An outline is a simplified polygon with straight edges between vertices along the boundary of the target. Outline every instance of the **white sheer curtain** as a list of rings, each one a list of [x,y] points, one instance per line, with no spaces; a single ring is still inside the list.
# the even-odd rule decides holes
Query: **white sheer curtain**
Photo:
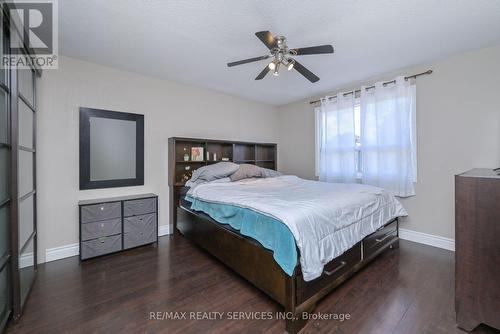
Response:
[[[407,197],[415,194],[413,183],[415,178],[414,153],[414,107],[414,96],[409,82],[402,77],[397,77],[394,84],[385,85],[379,82],[374,89],[367,90],[362,86],[361,91],[361,141],[362,163],[362,183],[378,186],[392,192],[395,196]]]
[[[352,93],[346,96],[342,93],[338,93],[336,99],[330,99],[327,97],[321,100],[321,106],[316,111],[317,137],[317,151],[319,155],[317,162],[318,172],[320,181],[333,182],[356,182],[355,147],[354,98]]]

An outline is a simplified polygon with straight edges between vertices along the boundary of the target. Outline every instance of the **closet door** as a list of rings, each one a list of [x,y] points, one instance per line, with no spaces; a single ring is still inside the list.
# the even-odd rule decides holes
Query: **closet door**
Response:
[[[33,67],[12,68],[6,69],[0,68],[0,333],[2,332],[8,319],[12,318],[16,319],[20,316],[35,277],[37,260],[36,199],[36,96],[35,80],[41,75],[40,68],[35,71]],[[11,54],[11,33],[18,34],[18,29],[10,31],[9,26],[10,18],[2,0],[0,0],[0,55]],[[26,51],[26,46],[20,45]],[[22,41],[22,37],[17,40]]]
[[[9,226],[11,206],[12,200],[11,195],[10,176],[11,156],[12,152],[11,148],[10,131],[10,116],[9,103],[10,91],[8,87],[8,72],[0,68],[0,331],[1,333],[6,324],[12,309],[11,288],[11,274],[10,267],[11,263],[10,230]],[[4,31],[0,26],[0,54],[3,55],[7,43]]]
[[[23,307],[35,277],[36,267],[36,243],[37,239],[36,222],[36,139],[35,129],[36,125],[35,100],[35,72],[30,69],[16,69],[17,83],[17,150],[17,210],[18,214],[17,227],[17,234],[18,270],[14,280],[19,283],[14,296],[14,315],[18,315]]]

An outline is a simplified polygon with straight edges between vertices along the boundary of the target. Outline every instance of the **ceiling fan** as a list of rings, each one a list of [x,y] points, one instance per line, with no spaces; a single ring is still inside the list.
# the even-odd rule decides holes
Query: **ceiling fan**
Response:
[[[327,54],[335,52],[332,45],[324,45],[301,48],[289,49],[286,43],[286,38],[283,36],[274,36],[268,31],[259,31],[254,34],[267,46],[271,54],[228,63],[227,66],[231,67],[248,63],[272,58],[272,60],[254,80],[260,80],[264,78],[269,71],[273,71],[273,76],[278,76],[280,65],[284,66],[289,70],[295,69],[297,71],[312,83],[319,81],[319,78],[296,60],[291,57],[292,56],[323,54]]]

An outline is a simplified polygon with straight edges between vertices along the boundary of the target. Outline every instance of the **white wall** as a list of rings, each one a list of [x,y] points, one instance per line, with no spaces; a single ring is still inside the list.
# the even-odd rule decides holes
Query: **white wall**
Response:
[[[454,239],[454,175],[474,167],[500,168],[500,46],[457,56],[431,64],[405,69],[382,77],[365,80],[364,85],[379,80],[391,79],[400,74],[415,74],[431,68],[435,73],[417,78],[417,122],[418,144],[418,180],[415,197],[401,200],[409,213],[409,217],[403,221],[402,227],[416,231]],[[280,107],[278,119],[279,135],[278,147],[279,151],[279,169],[284,172],[314,179],[314,114],[308,101],[317,99],[313,98]]]
[[[59,61],[59,70],[45,70],[38,86],[38,143],[37,147],[38,235],[39,262],[45,262],[45,249],[78,243],[78,200],[152,192],[159,194],[159,225],[168,225],[167,139],[172,136],[181,136],[237,140],[276,142],[276,108],[271,106],[207,90],[200,89],[110,68],[62,56]],[[79,126],[78,109],[82,106],[144,114],[145,118],[145,186],[79,191]]]

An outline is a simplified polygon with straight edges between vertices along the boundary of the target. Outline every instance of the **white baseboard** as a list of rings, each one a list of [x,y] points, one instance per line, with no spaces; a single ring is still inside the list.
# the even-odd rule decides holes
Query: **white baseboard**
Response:
[[[46,249],[46,251],[45,262],[49,262],[69,257],[76,256],[79,254],[79,245],[80,244],[76,243],[75,244],[71,244],[63,246],[52,248]]]
[[[453,251],[455,250],[455,242],[453,239],[437,236],[415,231],[399,228],[399,237],[402,239],[428,245]],[[79,254],[79,244],[76,243],[63,246],[47,249],[46,250],[45,262],[49,262],[69,257],[76,256]],[[158,236],[164,236],[170,234],[169,225],[161,225],[158,229]],[[23,263],[23,264],[28,262],[28,257]]]
[[[162,225],[158,227],[158,236],[164,236],[170,234],[170,232],[169,225]]]
[[[399,230],[399,237],[402,239],[411,241],[432,246],[452,251],[455,251],[455,240],[453,239],[443,237],[415,231],[410,230],[401,228]]]
[[[79,255],[79,243],[74,243],[76,244],[71,244],[53,248],[46,249],[45,262],[49,262],[65,258]],[[169,225],[162,225],[158,227],[158,236],[162,236],[170,234]],[[24,261],[27,262],[28,260]]]

